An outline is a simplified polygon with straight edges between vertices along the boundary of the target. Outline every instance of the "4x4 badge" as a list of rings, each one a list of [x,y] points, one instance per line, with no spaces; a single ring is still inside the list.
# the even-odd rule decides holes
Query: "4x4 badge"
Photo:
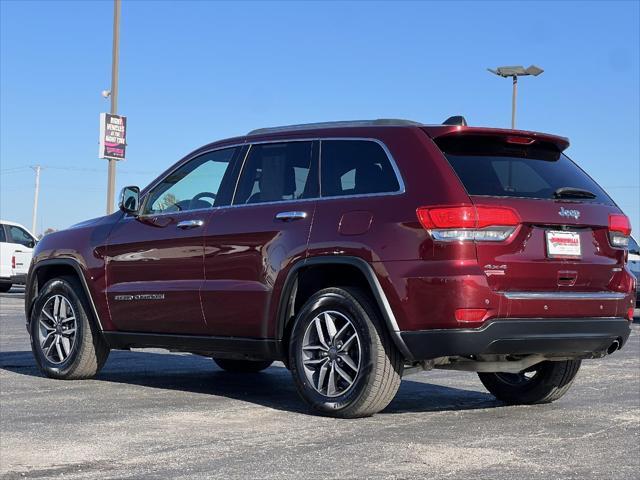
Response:
[[[563,207],[561,207],[559,212],[558,212],[560,216],[567,217],[571,217],[577,220],[578,220],[580,216],[580,212],[579,210],[571,209],[566,209]]]

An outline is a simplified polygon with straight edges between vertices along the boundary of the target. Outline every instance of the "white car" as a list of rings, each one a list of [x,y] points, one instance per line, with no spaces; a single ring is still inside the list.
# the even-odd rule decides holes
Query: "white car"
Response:
[[[0,292],[7,292],[11,288],[13,284],[24,284],[26,280],[26,276],[31,262],[33,249],[37,242],[36,238],[30,231],[20,224],[4,220],[0,220]]]
[[[637,279],[636,286],[637,295],[636,300],[636,309],[640,309],[640,247],[634,238],[630,238],[628,248],[628,265],[631,272],[635,275]]]

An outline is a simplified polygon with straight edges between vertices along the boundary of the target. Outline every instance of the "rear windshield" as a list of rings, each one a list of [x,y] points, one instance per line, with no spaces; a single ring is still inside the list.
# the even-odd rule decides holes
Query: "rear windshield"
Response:
[[[508,144],[501,137],[471,136],[442,137],[436,141],[465,187],[469,195],[508,197],[521,197],[543,199],[561,199],[609,204],[614,204],[603,189],[554,145],[550,143],[536,142],[532,145]]]

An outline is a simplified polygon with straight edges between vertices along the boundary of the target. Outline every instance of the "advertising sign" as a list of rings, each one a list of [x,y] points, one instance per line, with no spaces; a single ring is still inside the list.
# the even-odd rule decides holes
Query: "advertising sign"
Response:
[[[126,137],[126,117],[107,113],[100,113],[100,131],[99,154],[99,158],[103,158],[119,160],[125,159]]]

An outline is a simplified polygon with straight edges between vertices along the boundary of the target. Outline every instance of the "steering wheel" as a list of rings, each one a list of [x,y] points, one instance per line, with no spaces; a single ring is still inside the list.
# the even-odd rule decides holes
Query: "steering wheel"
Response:
[[[209,198],[213,200],[210,206],[213,206],[216,196],[216,194],[212,192],[201,192],[196,195],[190,200],[189,205],[189,209],[200,208],[202,207],[196,207],[197,202],[202,201],[201,199],[204,198]]]

